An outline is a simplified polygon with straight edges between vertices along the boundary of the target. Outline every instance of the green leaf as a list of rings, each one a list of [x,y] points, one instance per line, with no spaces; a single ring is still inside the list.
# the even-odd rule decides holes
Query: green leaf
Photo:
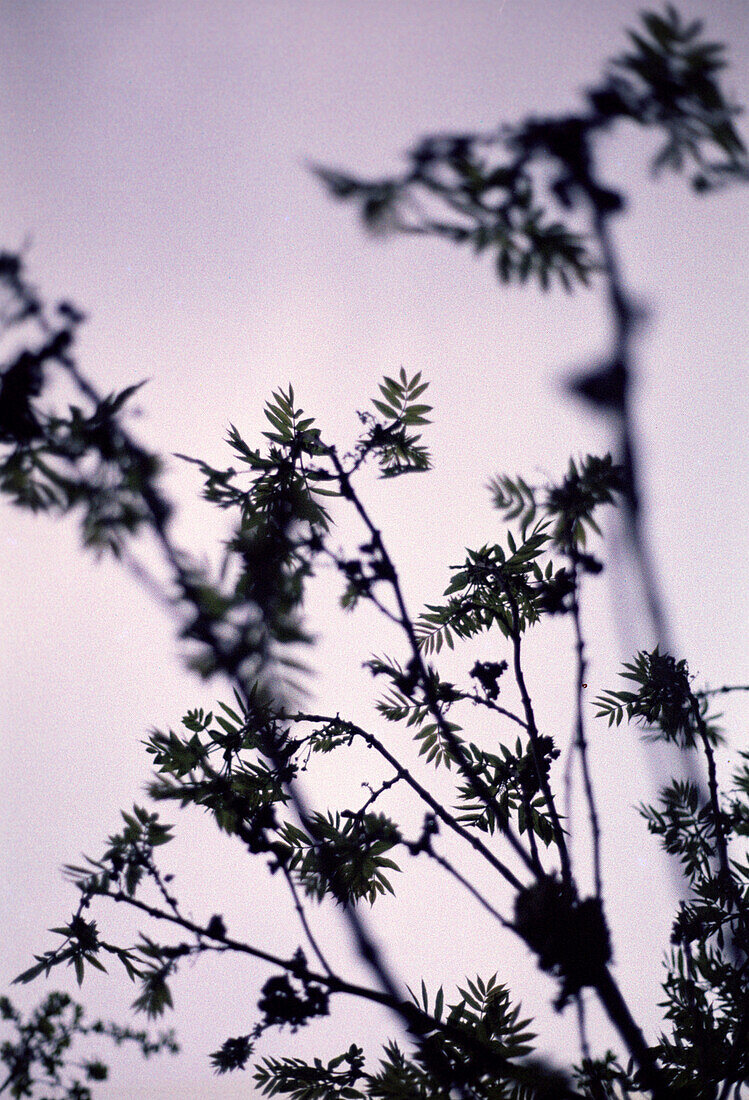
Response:
[[[36,964],[13,979],[11,984],[27,984],[32,981],[48,968],[51,964],[48,959],[43,959]]]
[[[373,398],[372,402],[381,413],[388,419],[397,420],[399,416],[397,410],[392,408],[383,402]]]
[[[242,718],[234,710],[224,703],[219,701],[218,705],[223,709],[225,713],[229,715],[229,717],[239,725],[243,724],[242,723]]]

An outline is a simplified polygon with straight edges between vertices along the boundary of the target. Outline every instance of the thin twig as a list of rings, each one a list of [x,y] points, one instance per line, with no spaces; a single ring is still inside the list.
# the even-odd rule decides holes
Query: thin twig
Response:
[[[573,883],[571,861],[555,802],[542,761],[542,755],[539,744],[539,731],[536,723],[534,711],[522,668],[520,620],[518,604],[511,592],[506,587],[505,592],[511,610],[512,620],[511,640],[513,647],[513,663],[515,678],[520,692],[538,780],[552,823],[556,845],[559,852],[563,880],[570,887]]]
[[[435,852],[432,847],[428,846],[424,848],[427,855],[437,863],[460,883],[486,911],[490,913],[505,929],[515,931],[513,924],[501,915],[497,909],[452,865],[448,859]]]
[[[496,871],[518,891],[523,890],[523,885],[516,875],[486,847],[481,840],[466,829],[444,807],[389,751],[376,736],[349,721],[322,715],[298,713],[285,716],[288,720],[331,724],[335,723],[360,737],[373,748],[395,769],[397,776],[405,782],[426,803],[439,819],[484,857]]]
[[[365,802],[355,814],[355,818],[361,818],[367,809],[386,791],[394,786],[403,779],[403,775],[397,774],[390,779],[385,781],[378,787],[374,789],[368,784],[362,784],[370,790],[370,794]]]
[[[476,705],[483,706],[510,719],[527,731],[527,722],[517,715],[488,698],[473,692],[464,692],[461,697],[472,702]]]
[[[749,691],[749,685],[725,685],[718,688],[699,691],[693,693],[697,698],[706,697],[719,694],[724,694],[737,691]]]
[[[599,820],[589,766],[583,709],[583,686],[586,675],[585,647],[582,634],[579,598],[579,578],[577,556],[573,543],[571,554],[572,576],[573,587],[571,609],[575,635],[577,664],[576,687],[576,717],[577,735],[576,740],[590,821],[595,897],[601,900],[602,894],[601,847],[601,836]]]
[[[293,901],[303,929],[309,943],[313,951],[323,968],[329,976],[333,976],[333,971],[324,956],[312,933],[307,920],[306,915],[294,883],[291,873],[284,865],[281,869],[283,874],[292,895]]]
[[[373,547],[377,548],[395,596],[401,619],[401,625],[407,637],[412,653],[412,659],[422,687],[428,708],[453,757],[479,800],[488,808],[498,811],[495,798],[480,774],[467,757],[454,733],[446,723],[438,701],[434,695],[415,633],[413,623],[408,613],[396,570],[383,542],[380,531],[376,528],[354,490],[334,448],[330,447],[328,452],[338,474],[341,487],[341,495],[351,502],[370,534]],[[539,874],[536,865],[508,824],[503,823],[501,827],[503,835],[516,853],[534,874]]]
[[[739,934],[737,938],[745,957],[749,958],[749,909],[732,873],[730,867],[724,814],[720,808],[715,757],[709,737],[707,725],[695,698],[690,705],[707,761],[709,797],[715,831],[716,844],[720,869],[720,880],[726,896],[737,913]]]

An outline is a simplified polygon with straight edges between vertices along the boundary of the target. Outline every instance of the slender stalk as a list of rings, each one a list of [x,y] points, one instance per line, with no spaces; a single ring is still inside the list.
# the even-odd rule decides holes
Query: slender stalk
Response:
[[[694,692],[695,697],[700,698],[720,694],[724,694],[737,691],[749,691],[749,685],[724,685],[719,688]]]
[[[462,697],[472,702],[476,705],[483,706],[510,719],[527,731],[527,722],[517,715],[488,698],[472,692],[470,693],[464,693]]]
[[[715,759],[713,749],[710,743],[707,727],[695,697],[692,702],[692,712],[707,760],[709,797],[714,825],[720,872],[720,880],[728,900],[737,913],[739,933],[737,938],[745,956],[749,958],[749,914],[746,903],[731,871],[730,866],[724,814],[720,808]]]
[[[306,915],[297,891],[291,874],[285,866],[282,870],[293,899],[296,910],[306,937],[315,955],[328,976],[333,976],[333,972],[322,952],[309,926]]]
[[[511,637],[513,648],[513,663],[515,678],[519,688],[526,721],[526,726],[534,758],[537,776],[552,823],[555,841],[560,857],[563,881],[569,886],[573,885],[571,862],[555,801],[549,785],[547,773],[542,763],[539,742],[539,731],[536,723],[534,711],[522,668],[521,655],[521,636],[519,622],[519,610],[515,598],[507,588],[506,594],[511,611],[513,626]]]
[[[515,930],[512,922],[503,917],[495,907],[459,872],[450,861],[437,853],[430,847],[425,848],[427,855],[437,863],[461,884],[474,898],[477,902],[505,928],[509,930]]]
[[[589,766],[583,712],[583,685],[585,681],[586,669],[585,649],[581,626],[581,618],[578,591],[579,578],[575,551],[573,546],[572,556],[573,591],[572,596],[572,616],[574,627],[577,659],[576,680],[576,723],[577,729],[576,740],[590,821],[595,897],[600,899],[602,895],[601,846],[601,836],[599,820]]]

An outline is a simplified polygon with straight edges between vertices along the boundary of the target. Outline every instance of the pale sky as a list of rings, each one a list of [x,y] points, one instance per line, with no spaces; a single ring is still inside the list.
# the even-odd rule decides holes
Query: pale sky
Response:
[[[272,389],[292,381],[300,403],[333,439],[346,446],[382,373],[419,370],[431,381],[433,473],[397,484],[367,483],[367,499],[402,572],[411,610],[438,599],[465,547],[497,540],[502,531],[483,486],[497,472],[558,476],[571,453],[602,452],[612,445],[605,426],[561,394],[560,379],[605,351],[608,324],[600,291],[549,294],[499,287],[489,263],[435,241],[373,241],[309,174],[308,161],[375,175],[399,167],[401,152],[426,132],[475,129],[573,107],[642,5],[625,0],[93,0],[1,0],[0,5],[0,124],[5,167],[0,179],[0,248],[30,245],[28,268],[47,299],[70,298],[90,315],[77,348],[81,367],[105,393],[147,377],[133,429],[148,448],[230,464],[224,433],[232,421],[254,446],[263,428],[262,406]],[[176,728],[187,709],[228,697],[220,685],[194,683],[181,668],[172,625],[130,578],[81,554],[75,523],[21,515],[2,505],[0,590],[7,623],[0,653],[4,890],[0,912],[7,939],[0,987],[55,941],[45,929],[66,922],[77,900],[58,868],[99,851],[150,775],[142,740],[150,727]],[[747,682],[746,477],[747,218],[742,191],[695,199],[683,181],[650,180],[649,141],[633,128],[605,150],[604,169],[632,198],[616,234],[630,288],[652,311],[639,353],[637,411],[651,533],[674,636],[701,683]],[[599,726],[592,737],[592,768],[604,811],[604,870],[619,981],[650,1034],[672,908],[666,872],[632,807],[652,794],[652,773],[636,735]],[[535,975],[530,957],[437,874],[402,874],[403,899],[374,906],[371,921],[399,975],[453,991],[466,975],[498,973],[539,1022],[543,1049],[565,1051],[575,1039],[574,1020],[550,1013],[553,984]],[[173,1023],[186,1050],[179,1058],[148,1062],[101,1048],[114,1069],[101,1097],[207,1100],[253,1095],[249,1075],[212,1077],[206,1054],[254,1024],[257,992],[268,975],[241,962],[203,958],[175,981]],[[201,817],[163,808],[180,838],[165,855],[182,898],[198,919],[224,912],[230,930],[288,955],[302,938],[284,894]],[[368,655],[399,644],[369,613],[343,620],[325,583],[311,605],[315,707],[370,722],[377,688],[359,668]],[[652,641],[634,583],[605,575],[591,586],[586,612],[592,690],[614,686],[618,662]],[[529,674],[544,729],[566,744],[571,729],[573,644],[569,624],[556,621],[528,643]],[[365,1038],[370,1050],[398,1029],[357,1005],[338,1003],[332,1017],[296,1037],[268,1035],[257,1054],[333,1054]],[[728,90],[739,102],[749,102],[746,0],[677,3],[684,15],[706,15],[710,36],[729,44]],[[177,529],[186,547],[212,551],[223,527],[200,500],[197,472],[173,460],[166,486],[181,505]],[[121,1019],[137,991],[117,972],[85,981],[80,996],[92,1013]],[[317,808],[340,807],[366,774],[350,779],[347,760],[306,792]],[[59,970],[49,982],[12,990],[13,1000],[28,1007],[52,988],[76,988]],[[94,915],[109,938],[133,936],[137,923],[100,907]],[[329,950],[346,949],[340,922],[315,910],[311,916]],[[736,744],[744,744],[745,701],[731,696],[722,708]],[[341,515],[341,538],[356,539],[354,524]],[[492,887],[494,900],[509,914],[511,900]]]

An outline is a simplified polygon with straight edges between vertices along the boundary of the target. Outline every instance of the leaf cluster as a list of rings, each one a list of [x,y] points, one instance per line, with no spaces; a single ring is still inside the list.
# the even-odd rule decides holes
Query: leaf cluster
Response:
[[[390,478],[413,472],[422,472],[430,468],[431,460],[428,451],[421,442],[421,435],[408,430],[414,427],[430,424],[426,415],[433,407],[417,401],[429,385],[418,371],[410,380],[402,366],[397,379],[386,375],[379,386],[380,397],[371,400],[383,420],[373,418],[366,412],[358,414],[367,429],[358,445],[360,456],[371,452],[376,455],[382,478]]]
[[[721,835],[729,842],[748,835],[743,813],[726,813],[710,801],[703,801],[694,783],[674,781],[660,792],[657,805],[640,807],[650,832],[658,837],[665,851],[679,859],[692,889],[689,899],[681,902],[671,931],[672,948],[665,961],[664,1001],[660,1003],[672,1031],[660,1034],[657,1051],[662,1064],[668,1068],[673,1085],[700,1100],[723,1093],[749,1076],[746,1039],[746,1022],[749,1009],[747,986],[747,960],[749,956],[749,861],[719,859]],[[742,774],[739,770],[734,778],[740,783]]]
[[[219,701],[223,715],[196,708],[183,718],[183,725],[191,735],[153,731],[145,745],[158,770],[158,776],[148,788],[154,799],[176,801],[181,806],[196,805],[211,813],[220,831],[240,836],[253,852],[268,850],[267,831],[275,825],[274,807],[289,801],[283,786],[295,777],[298,768],[294,758],[301,744],[288,736],[288,728],[278,721],[273,710],[256,693],[245,702],[237,698],[242,713]],[[218,767],[210,761],[220,757]]]
[[[290,1057],[280,1058],[265,1058],[256,1068],[254,1079],[260,1089],[260,1094],[265,1096],[286,1095],[293,1100],[332,1100],[337,1097],[343,1100],[357,1100],[366,1094],[354,1087],[363,1077],[364,1052],[353,1043],[346,1052],[331,1059],[325,1064],[317,1057],[310,1065],[302,1059]]]
[[[530,829],[548,847],[554,839],[554,831],[542,788],[544,778],[548,782],[551,763],[561,755],[550,736],[542,735],[537,738],[535,748],[530,742],[524,750],[518,737],[513,750],[506,744],[499,745],[499,753],[491,753],[472,743],[465,750],[475,770],[482,778],[492,796],[491,800],[477,798],[475,784],[465,782],[459,786],[457,791],[460,809],[459,820],[491,835],[497,830],[504,833],[511,822],[517,822],[518,833],[522,835]]]
[[[602,456],[588,455],[577,461],[571,457],[566,474],[559,484],[549,486],[542,491],[529,485],[519,476],[513,479],[506,475],[497,475],[488,484],[495,508],[502,513],[506,522],[518,520],[524,537],[539,510],[552,524],[552,538],[556,546],[568,552],[575,550],[585,565],[585,556],[579,553],[586,543],[586,529],[600,536],[601,532],[594,514],[602,505],[614,504],[627,490],[624,466],[614,463],[611,454]],[[596,572],[594,564],[590,572]]]
[[[317,166],[313,169],[332,197],[355,204],[366,227],[374,231],[432,236],[492,255],[498,278],[504,283],[537,282],[544,291],[555,283],[569,291],[588,282],[602,266],[589,236],[568,219],[571,209],[583,203],[604,219],[625,209],[622,194],[596,181],[591,150],[595,139],[619,123],[634,123],[665,138],[653,162],[653,169],[689,174],[693,188],[701,193],[732,181],[749,179],[746,149],[733,123],[738,110],[726,97],[718,78],[725,65],[723,46],[703,39],[701,21],[685,22],[670,3],[662,13],[643,12],[639,30],[628,32],[630,48],[607,66],[598,84],[587,91],[585,110],[557,118],[530,119],[516,126],[502,126],[491,132],[436,134],[423,139],[408,153],[408,166],[400,175],[377,180],[362,180],[350,174]]]
[[[439,653],[444,643],[454,649],[454,638],[465,640],[497,627],[506,639],[519,634],[539,620],[538,587],[552,577],[553,565],[549,562],[545,574],[536,561],[549,539],[542,521],[536,525],[529,536],[518,544],[508,531],[509,554],[500,544],[486,545],[478,550],[468,550],[464,564],[453,567],[453,576],[444,593],[448,600],[442,604],[429,604],[416,623],[416,632],[420,648],[425,654]]]
[[[166,1051],[175,1054],[180,1051],[171,1031],[163,1032],[154,1040],[145,1031],[126,1028],[99,1020],[87,1022],[83,1008],[63,992],[51,992],[26,1020],[7,997],[0,997],[0,1019],[14,1030],[13,1038],[4,1040],[0,1046],[0,1059],[8,1074],[0,1084],[0,1091],[10,1090],[8,1095],[14,1098],[31,1097],[43,1090],[47,1100],[92,1100],[91,1084],[109,1079],[109,1068],[97,1058],[73,1062],[69,1052],[76,1038],[93,1035],[102,1036],[119,1046],[127,1042],[134,1043],[145,1058]]]
[[[406,727],[414,730],[414,740],[420,744],[419,755],[437,767],[443,764],[449,769],[455,758],[455,746],[462,744],[459,724],[447,719],[446,715],[453,703],[465,697],[451,682],[441,680],[437,671],[431,666],[426,667],[421,675],[415,658],[411,659],[405,671],[397,661],[387,658],[371,658],[365,665],[375,677],[384,674],[391,678],[391,687],[376,703],[377,710],[390,722],[405,722]]]
[[[685,21],[672,4],[667,4],[663,13],[645,12],[642,16],[642,30],[628,31],[629,49],[610,65],[610,84],[599,94],[607,97],[597,102],[604,111],[615,111],[641,125],[653,127],[666,137],[653,162],[654,171],[692,172],[691,182],[696,191],[709,190],[733,178],[747,178],[747,152],[733,122],[739,111],[726,97],[719,83],[719,74],[726,66],[724,45],[701,38],[704,25],[701,20]]]
[[[684,748],[694,748],[698,735],[704,733],[711,745],[719,743],[722,737],[714,723],[716,717],[708,714],[709,705],[706,696],[698,696],[691,690],[691,681],[686,660],[677,661],[671,654],[661,653],[657,645],[652,652],[640,651],[632,662],[625,662],[622,677],[632,681],[638,686],[636,691],[603,691],[593,703],[598,707],[597,717],[606,717],[609,725],[620,725],[625,716],[630,720],[636,720],[650,728],[650,739],[673,742]]]
[[[364,897],[372,904],[381,895],[394,892],[387,872],[400,870],[399,865],[386,854],[401,842],[399,830],[385,815],[370,813],[358,814],[346,811],[341,813],[314,814],[301,828],[288,821],[280,831],[279,859],[295,875],[307,894],[319,900],[330,894],[339,905],[353,904]]]
[[[21,256],[0,254],[0,290],[6,302],[0,321],[0,339],[22,323],[37,331],[27,336],[28,345],[0,363],[0,490],[19,508],[61,514],[79,511],[84,546],[120,557],[127,543],[144,529],[166,523],[171,511],[157,484],[161,464],[155,456],[133,442],[124,428],[123,418],[133,397],[145,383],[141,382],[101,398],[79,376],[72,357],[76,333],[85,316],[67,302],[60,302],[48,317],[34,289],[29,285]],[[71,378],[87,403],[88,410],[72,403],[64,414],[50,406],[49,395],[54,375]]]
[[[316,1100],[329,1097],[388,1100],[410,1100],[415,1097],[449,1099],[455,1089],[471,1081],[471,1095],[489,1100],[541,1097],[540,1086],[557,1087],[560,1098],[568,1094],[564,1076],[535,1063],[522,1060],[532,1051],[533,1034],[528,1028],[530,1020],[520,1018],[520,1006],[512,1004],[508,990],[493,977],[468,979],[455,1004],[446,1005],[442,987],[431,1001],[424,982],[419,996],[410,993],[422,1025],[421,1042],[412,1056],[405,1053],[396,1041],[389,1041],[384,1047],[379,1070],[367,1072],[362,1049],[354,1045],[325,1065],[317,1058],[310,1064],[299,1058],[264,1059],[254,1075],[264,1095],[288,1095],[294,1100]]]

